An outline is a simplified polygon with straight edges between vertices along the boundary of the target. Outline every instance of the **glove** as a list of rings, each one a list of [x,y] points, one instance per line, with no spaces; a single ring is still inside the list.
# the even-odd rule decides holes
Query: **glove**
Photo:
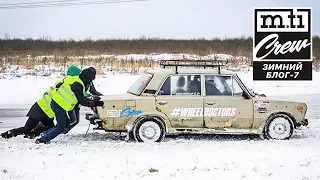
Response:
[[[92,96],[87,96],[89,97],[85,97],[89,100],[90,100],[94,101],[94,97]]]
[[[96,100],[98,101],[102,98],[97,95],[93,95],[94,101],[96,101]]]
[[[104,104],[104,102],[102,101],[95,101],[95,106],[103,106]]]
[[[99,96],[98,98],[93,100],[95,103],[99,102],[101,98]]]

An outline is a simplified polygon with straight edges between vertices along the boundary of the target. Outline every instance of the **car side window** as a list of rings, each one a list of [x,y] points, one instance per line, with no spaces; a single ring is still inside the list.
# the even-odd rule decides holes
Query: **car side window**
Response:
[[[206,95],[209,96],[232,96],[232,80],[231,76],[227,76],[211,75],[205,75],[205,85]]]
[[[201,76],[199,75],[173,75],[169,77],[168,77],[162,86],[159,92],[159,95],[201,95]]]
[[[165,81],[162,86],[159,92],[159,95],[171,95],[171,77],[169,76]]]

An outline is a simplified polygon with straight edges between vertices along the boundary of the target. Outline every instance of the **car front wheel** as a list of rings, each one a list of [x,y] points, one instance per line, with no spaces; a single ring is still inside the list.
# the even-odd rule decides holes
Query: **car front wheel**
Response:
[[[145,118],[138,121],[135,126],[133,132],[135,140],[139,142],[158,142],[162,141],[165,135],[165,128],[162,122],[154,118],[150,117],[146,118]]]
[[[294,126],[292,121],[290,117],[284,114],[276,114],[269,118],[269,119],[266,124],[264,131],[264,137],[267,139],[271,139],[282,140],[289,139],[292,135],[294,130]]]

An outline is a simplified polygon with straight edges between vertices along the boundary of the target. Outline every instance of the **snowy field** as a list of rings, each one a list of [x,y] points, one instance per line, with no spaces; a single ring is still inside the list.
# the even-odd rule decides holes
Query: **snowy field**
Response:
[[[124,141],[124,134],[94,131],[91,126],[87,134],[88,122],[84,118],[83,113],[89,109],[82,109],[82,116],[80,124],[72,130],[69,134],[60,136],[47,145],[38,145],[31,140],[18,137],[8,140],[0,139],[0,179],[46,180],[57,179],[143,179],[236,179],[274,179],[307,180],[320,179],[320,82],[320,73],[314,72],[313,81],[298,82],[252,82],[252,71],[239,73],[239,75],[248,86],[259,93],[264,93],[268,96],[277,96],[289,100],[306,102],[308,106],[307,118],[310,122],[309,126],[296,129],[292,139],[285,141],[262,140],[255,136],[200,135],[170,136],[160,143],[146,144]],[[0,79],[0,132],[23,125],[26,120],[25,115],[28,109],[45,89],[55,81],[55,77],[41,78],[28,76],[20,78]],[[95,83],[98,90],[105,94],[116,94],[124,92],[139,75],[105,75],[97,78]]]

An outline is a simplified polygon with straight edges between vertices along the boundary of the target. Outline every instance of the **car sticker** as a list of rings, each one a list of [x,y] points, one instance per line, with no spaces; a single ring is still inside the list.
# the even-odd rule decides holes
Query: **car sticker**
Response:
[[[265,101],[258,100],[254,101],[254,108],[256,112],[261,113],[267,113],[269,111],[268,108],[270,104],[270,103],[269,101]]]
[[[107,117],[120,117],[120,114],[121,110],[107,110]]]
[[[207,116],[223,116],[230,117],[234,116],[236,112],[236,108],[174,108],[170,114],[172,117],[176,117],[180,116],[185,117],[201,117],[202,115]],[[203,111],[204,109],[204,113]]]
[[[136,116],[142,113],[142,110],[135,110],[128,107],[128,108],[123,109],[120,114],[120,117],[123,117]]]
[[[126,108],[125,108],[122,110],[107,110],[107,117],[125,117],[136,116],[142,113],[142,110],[135,110],[128,107]]]
[[[270,103],[268,102],[270,101],[263,101],[258,100],[254,101],[254,107],[259,108],[264,108],[268,107]]]

